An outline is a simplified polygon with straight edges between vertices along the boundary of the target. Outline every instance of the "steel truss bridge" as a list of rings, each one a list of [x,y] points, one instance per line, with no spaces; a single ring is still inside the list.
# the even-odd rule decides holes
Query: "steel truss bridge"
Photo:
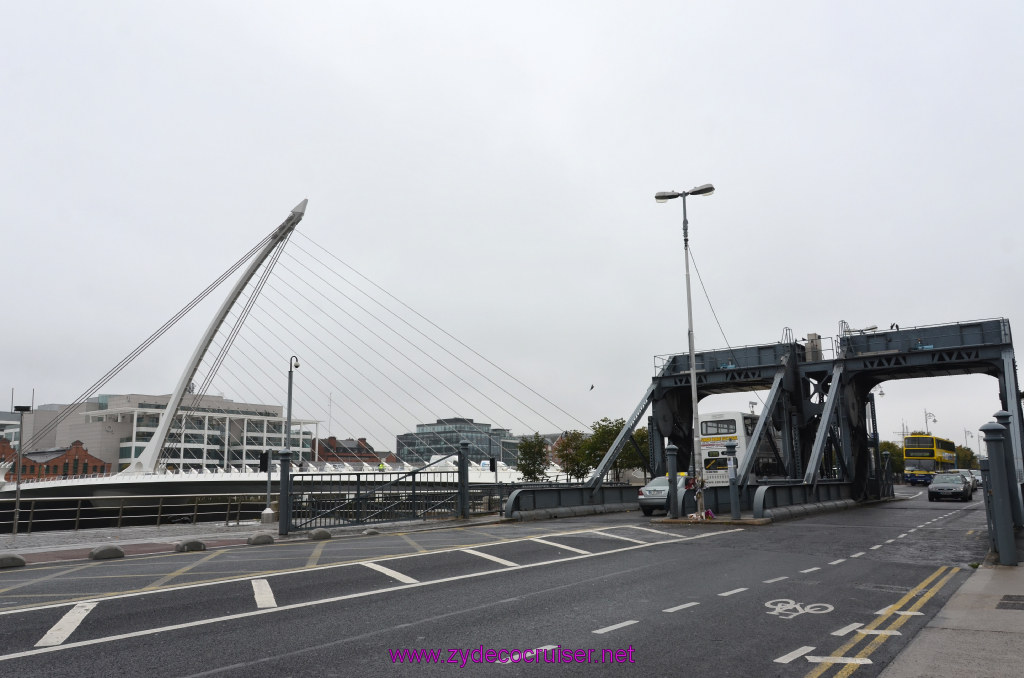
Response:
[[[1009,322],[1004,318],[881,331],[853,331],[843,322],[835,346],[825,346],[816,334],[797,342],[787,335],[782,342],[695,353],[698,402],[708,395],[749,391],[769,391],[747,450],[757,450],[763,439],[772,447],[779,474],[760,479],[754,472],[755,453],[748,454],[738,469],[741,508],[759,513],[778,506],[826,501],[878,499],[893,495],[891,480],[887,478],[887,460],[879,452],[873,387],[890,380],[984,373],[997,379],[999,399],[992,407],[1010,412],[1006,443],[1016,470],[1016,504],[1020,504],[1024,470],[1021,403]],[[651,384],[589,482],[593,503],[599,503],[603,479],[649,409],[650,466],[655,476],[666,473],[665,440],[677,446],[679,469],[690,468],[693,455],[692,403],[689,355],[662,356]],[[707,488],[704,501],[717,511],[728,504],[727,488]],[[523,508],[544,508],[551,500],[539,493],[519,499]]]

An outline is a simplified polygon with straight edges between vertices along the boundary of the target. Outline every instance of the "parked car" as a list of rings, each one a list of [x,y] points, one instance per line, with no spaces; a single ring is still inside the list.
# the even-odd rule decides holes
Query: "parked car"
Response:
[[[970,469],[953,469],[952,472],[959,473],[965,477],[971,483],[971,487],[972,491],[978,487],[978,482],[973,474]]]
[[[935,501],[947,498],[956,498],[962,501],[969,501],[973,494],[970,481],[960,473],[949,472],[936,474],[928,488],[928,501]]]
[[[650,516],[655,509],[668,511],[669,482],[667,476],[662,476],[653,479],[638,492],[638,502],[642,511],[645,516]],[[687,477],[681,474],[678,478],[677,488],[680,495],[684,492]]]
[[[979,487],[983,485],[983,480],[981,472],[979,469],[970,469],[970,472],[975,476],[976,480],[976,487]]]

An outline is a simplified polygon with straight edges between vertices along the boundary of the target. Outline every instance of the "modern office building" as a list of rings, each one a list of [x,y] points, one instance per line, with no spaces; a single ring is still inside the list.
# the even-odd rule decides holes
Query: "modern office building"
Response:
[[[492,457],[513,467],[518,459],[518,438],[514,438],[508,429],[494,428],[489,424],[475,422],[471,419],[460,418],[438,419],[434,424],[416,424],[416,432],[400,434],[396,438],[396,454],[399,460],[414,465],[422,465],[435,455],[448,455],[458,452],[460,442],[464,440],[469,442],[469,459],[477,463]]]
[[[169,468],[198,470],[203,468],[258,467],[262,452],[283,450],[285,421],[282,406],[236,402],[222,397],[186,395],[167,436],[161,462]],[[65,447],[78,440],[93,455],[121,470],[141,453],[146,444],[153,436],[169,401],[169,395],[124,394],[120,395],[101,395],[90,399],[35,445],[36,449]],[[311,459],[312,441],[318,436],[317,421],[292,418],[291,441],[293,460],[302,461]],[[25,415],[26,440],[31,439],[33,430],[41,430],[64,406],[44,405]]]

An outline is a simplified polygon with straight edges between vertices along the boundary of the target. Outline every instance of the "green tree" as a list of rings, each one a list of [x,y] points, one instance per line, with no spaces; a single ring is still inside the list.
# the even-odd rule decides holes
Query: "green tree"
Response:
[[[592,468],[596,468],[612,445],[615,439],[625,424],[623,419],[612,420],[606,417],[592,424],[592,433],[582,442],[582,448]],[[616,462],[616,468],[618,468],[618,462]]]
[[[964,446],[956,445],[956,468],[967,469],[976,469],[981,467],[973,450]]]
[[[554,446],[554,452],[559,464],[565,473],[571,477],[580,480],[585,478],[594,465],[590,463],[589,456],[584,448],[585,434],[577,430],[573,430],[563,433]]]
[[[879,445],[880,452],[888,452],[890,456],[890,460],[892,471],[897,474],[904,474],[905,466],[905,460],[903,448],[895,442],[889,441],[882,441]]]
[[[519,452],[517,468],[527,482],[535,482],[543,479],[545,471],[550,464],[547,454],[547,440],[541,436],[538,431],[531,436],[521,438],[518,447]]]
[[[636,429],[633,433],[632,438],[637,443],[635,447],[632,441],[627,440],[621,453],[616,461],[616,467],[623,469],[644,469],[646,480],[649,469],[648,459],[649,451],[649,435],[646,427]]]

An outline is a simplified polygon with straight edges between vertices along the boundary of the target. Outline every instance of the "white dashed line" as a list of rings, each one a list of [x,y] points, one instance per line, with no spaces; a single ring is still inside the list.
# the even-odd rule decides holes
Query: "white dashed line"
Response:
[[[890,614],[888,613],[904,616],[920,616],[924,614],[924,613],[916,611],[892,611],[890,608],[893,606],[888,606],[890,607],[883,608],[875,613],[877,615]]]
[[[277,606],[275,597],[269,583],[266,579],[253,579],[251,583],[258,609],[276,608]]]
[[[898,537],[896,538],[900,539],[904,538],[908,535],[905,533],[898,535]]]
[[[875,545],[869,548],[871,549],[868,550],[876,550],[881,548],[883,546],[881,545]]]
[[[856,553],[851,555],[850,558],[857,558],[862,556],[866,553],[864,552],[858,552]]]
[[[787,664],[800,657],[806,655],[806,653],[815,649],[813,646],[804,646],[792,652],[775,659],[774,662],[777,663]]]
[[[78,603],[70,610],[36,643],[35,647],[49,647],[62,644],[78,627],[92,609],[96,606],[96,602]]]
[[[853,623],[849,625],[831,633],[831,635],[836,636],[844,636],[854,630],[858,629],[864,625],[861,623]]]
[[[861,630],[863,629],[857,631],[857,633],[867,635],[877,635],[894,636],[898,636],[902,634],[898,631],[890,630]]]
[[[896,540],[892,539],[888,539],[890,540],[886,540],[885,543],[888,544],[892,543]]]
[[[520,567],[515,563],[510,561],[484,552],[477,551],[473,549],[463,549],[464,552],[483,558],[508,567]]]
[[[744,588],[739,588],[729,591],[717,594],[722,597],[726,597],[748,590],[745,586]]]
[[[629,620],[624,622],[593,631],[592,633],[597,634],[602,634],[635,624],[639,622],[639,620]]]
[[[690,602],[684,604],[663,610],[663,612],[668,613],[675,612],[679,610],[689,608],[701,604],[697,602]]]
[[[834,561],[829,562],[828,564],[831,565],[837,565],[842,563],[846,561],[845,557]]]
[[[819,567],[813,567],[808,569],[802,570],[799,572],[803,573],[808,573],[822,569]]]
[[[868,665],[872,663],[870,659],[853,657],[824,657],[808,655],[804,657],[810,662],[815,663],[857,664],[860,665]]]
[[[767,583],[765,584],[774,583],[790,578],[787,576],[781,576],[773,579],[765,580],[761,583]]]
[[[394,570],[374,562],[363,562],[362,565],[386,575],[396,580],[405,584],[412,584],[419,583],[417,580]]]
[[[908,530],[908,533],[912,533],[917,531],[917,528],[913,528],[913,529]]]
[[[551,546],[565,550],[585,555],[591,555],[590,551],[587,551],[546,540],[541,538],[532,538],[531,541]]]

